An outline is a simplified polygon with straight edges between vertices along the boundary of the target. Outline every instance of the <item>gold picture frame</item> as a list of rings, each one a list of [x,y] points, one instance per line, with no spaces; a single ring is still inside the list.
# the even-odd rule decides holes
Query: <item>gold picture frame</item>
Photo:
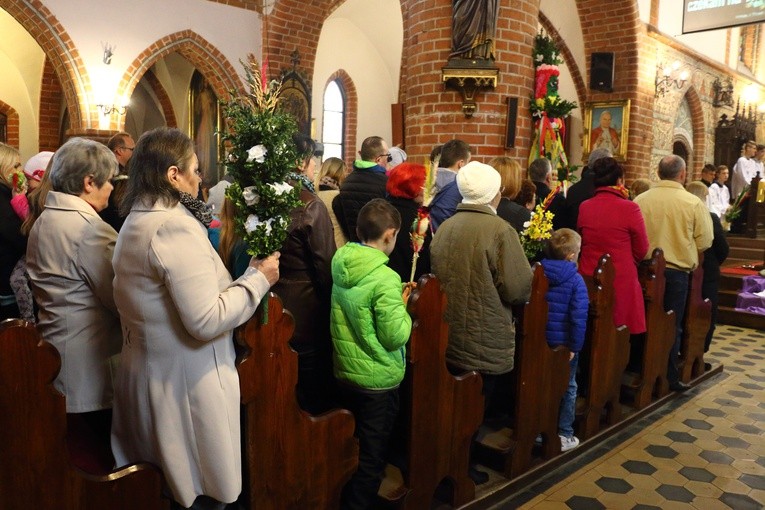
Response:
[[[629,123],[630,99],[625,100],[596,102],[589,103],[585,106],[584,117],[583,150],[585,159],[595,148],[603,147],[610,149],[615,159],[622,161],[626,160],[628,145]]]

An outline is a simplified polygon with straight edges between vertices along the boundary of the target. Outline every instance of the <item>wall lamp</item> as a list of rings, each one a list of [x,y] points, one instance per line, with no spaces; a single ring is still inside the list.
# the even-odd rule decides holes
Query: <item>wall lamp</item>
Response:
[[[110,105],[98,104],[97,107],[102,116],[107,117],[115,113],[121,115],[125,115],[127,111],[128,105],[118,106],[114,105]]]
[[[670,66],[666,66],[662,64],[657,65],[657,68],[655,82],[655,96],[660,97],[666,94],[674,85],[678,90],[683,87],[689,76],[688,71],[684,70],[680,71],[680,62],[676,61]]]

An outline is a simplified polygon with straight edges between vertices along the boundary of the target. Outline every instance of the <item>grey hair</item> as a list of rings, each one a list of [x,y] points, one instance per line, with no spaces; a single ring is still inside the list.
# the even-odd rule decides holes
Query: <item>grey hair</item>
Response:
[[[552,166],[549,160],[545,158],[538,158],[531,163],[528,168],[528,175],[531,180],[541,182],[545,180],[547,175],[552,171]]]
[[[661,180],[673,180],[677,179],[686,167],[685,161],[677,155],[668,155],[661,159],[658,166],[658,175]]]
[[[118,168],[116,156],[108,147],[98,142],[83,138],[72,138],[59,148],[54,154],[50,171],[52,190],[78,196],[84,191],[84,181],[87,176],[92,176],[97,187],[102,187],[114,174]]]
[[[601,147],[596,149],[591,152],[588,158],[587,166],[591,169],[593,165],[597,160],[602,159],[608,157],[612,157],[612,153],[609,149]]]

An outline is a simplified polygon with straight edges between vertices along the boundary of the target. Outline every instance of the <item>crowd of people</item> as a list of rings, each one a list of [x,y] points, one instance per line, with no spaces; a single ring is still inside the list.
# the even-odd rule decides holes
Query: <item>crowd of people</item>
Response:
[[[486,411],[495,410],[502,376],[514,369],[515,329],[511,306],[526,303],[531,292],[532,270],[519,238],[538,203],[554,214],[552,236],[539,259],[549,282],[547,342],[570,349],[569,387],[560,404],[559,437],[563,452],[579,445],[573,429],[579,355],[585,340],[588,297],[582,276],[591,276],[602,254],[609,253],[615,269],[614,325],[626,325],[631,336],[630,366],[638,371],[646,324],[637,266],[658,247],[666,258],[664,309],[676,312],[676,341],[666,365],[671,390],[684,391],[676,369],[690,272],[699,266],[697,252],[704,252],[704,295],[716,306],[718,271],[728,252],[722,222],[732,196],[727,187],[727,166],[705,168],[701,181],[688,184],[686,162],[674,155],[660,159],[657,183],[638,178],[627,187],[623,166],[603,147],[592,151],[579,181],[563,194],[547,159],[533,160],[526,172],[511,158],[497,157],[485,163],[473,160],[470,145],[454,138],[431,152],[434,187],[426,191],[427,167],[406,161],[406,153],[377,136],[366,138],[349,173],[343,160],[328,157],[317,171],[316,146],[307,135],[293,136],[298,158],[289,176],[290,184],[300,187],[300,204],[292,211],[286,241],[279,251],[259,260],[251,257],[233,225],[237,207],[222,193],[231,180],[223,179],[203,202],[199,164],[192,141],[178,129],[158,128],[135,140],[122,132],[105,144],[73,137],[56,151],[37,154],[22,168],[18,150],[0,143],[0,318],[21,317],[36,322],[44,338],[60,350],[62,365],[54,385],[66,396],[68,418],[111,444],[116,465],[145,460],[161,467],[177,508],[223,508],[242,492],[239,393],[232,330],[248,320],[271,289],[296,319],[291,345],[298,355],[297,401],[305,411],[316,415],[339,405],[354,412],[360,449],[358,470],[343,491],[342,508],[369,508],[380,485],[399,407],[398,388],[405,374],[407,342],[413,325],[405,306],[419,276],[434,272],[448,297],[444,320],[449,323],[448,365],[454,374],[473,369],[482,375]],[[430,222],[421,244],[413,247],[409,232],[423,214]],[[488,476],[471,464],[470,477],[483,484]],[[747,146],[742,167],[745,171],[757,147]],[[714,320],[707,339],[707,350],[714,330]]]

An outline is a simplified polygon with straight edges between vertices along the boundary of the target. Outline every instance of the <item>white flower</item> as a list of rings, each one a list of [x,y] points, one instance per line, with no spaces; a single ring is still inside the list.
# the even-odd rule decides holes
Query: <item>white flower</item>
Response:
[[[537,54],[536,57],[536,61],[538,62],[542,62],[544,58],[542,54]]]
[[[261,223],[258,216],[252,214],[247,217],[245,224],[245,230],[249,233],[253,232]]]
[[[256,205],[259,201],[259,195],[255,191],[255,186],[250,186],[243,189],[243,197],[246,205],[251,206]]]
[[[265,159],[267,152],[266,148],[262,145],[257,145],[252,147],[247,151],[248,153],[247,162],[252,162],[253,160],[259,163],[263,163]]]
[[[270,183],[269,185],[274,191],[276,195],[282,195],[291,191],[293,188],[291,185],[285,182],[279,183]]]
[[[229,153],[228,158],[229,162],[234,163],[237,161],[237,158],[235,154],[233,153]]]
[[[527,221],[523,223],[523,227],[526,228],[528,228],[529,227],[531,223],[530,221]]]

